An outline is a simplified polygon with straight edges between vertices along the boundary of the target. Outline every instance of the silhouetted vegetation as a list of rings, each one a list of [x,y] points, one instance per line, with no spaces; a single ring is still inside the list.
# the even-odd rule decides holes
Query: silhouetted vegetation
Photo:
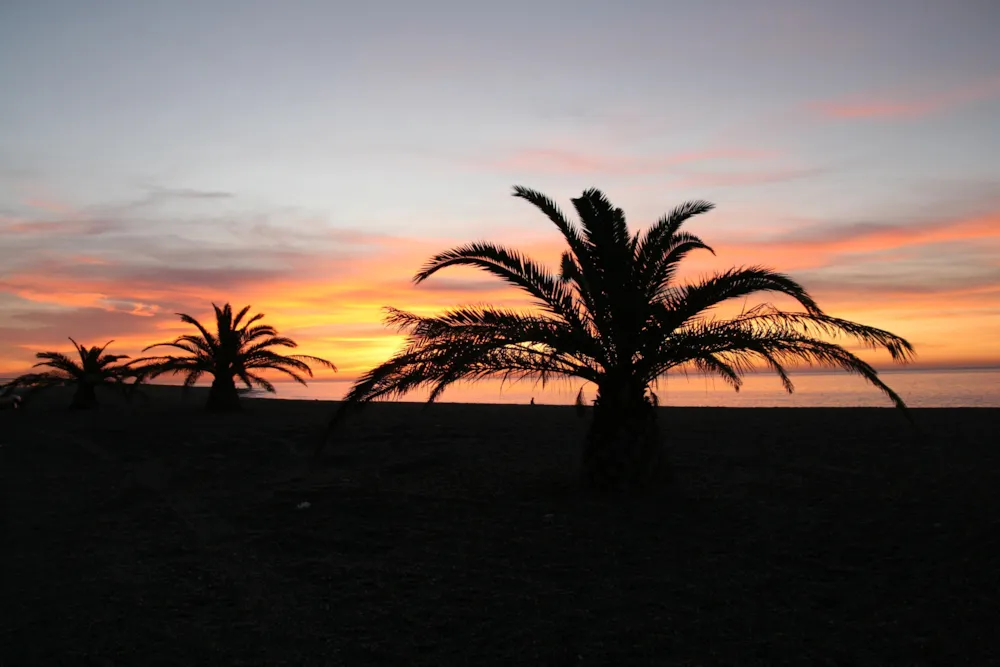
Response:
[[[786,368],[790,361],[837,368],[861,375],[903,409],[905,403],[878,376],[876,369],[831,339],[849,337],[871,348],[885,348],[896,362],[907,362],[914,352],[910,343],[890,332],[827,315],[801,285],[785,275],[757,266],[735,268],[686,285],[676,284],[678,264],[690,251],[711,249],[700,238],[680,229],[688,219],[712,210],[713,204],[696,200],[678,206],[644,232],[630,233],[622,209],[614,207],[601,191],[590,188],[572,202],[581,223],[571,223],[552,200],[536,191],[516,186],[513,195],[534,204],[559,229],[568,247],[562,257],[558,275],[517,251],[487,242],[476,242],[444,252],[430,259],[413,279],[417,284],[449,266],[472,266],[505,280],[531,296],[539,309],[535,312],[519,312],[486,306],[460,307],[428,318],[389,307],[387,323],[408,334],[404,349],[357,380],[331,422],[331,429],[347,410],[369,401],[397,397],[420,387],[430,388],[432,402],[453,382],[495,376],[511,379],[534,378],[544,383],[554,377],[576,378],[597,386],[593,418],[583,451],[585,477],[594,488],[619,490],[647,484],[663,468],[656,422],[654,383],[671,368],[688,367],[717,375],[739,391],[743,376],[757,361],[775,371],[788,392],[794,389]],[[768,304],[759,305],[731,318],[712,317],[711,309],[724,302],[764,292],[788,295],[804,309],[788,313]]]
[[[159,347],[168,347],[183,351],[185,356],[171,355],[143,358],[140,381],[167,373],[179,373],[185,376],[184,387],[191,387],[205,374],[211,375],[213,380],[207,401],[207,408],[212,411],[233,411],[241,409],[235,380],[239,379],[247,388],[256,387],[275,394],[275,386],[256,371],[267,370],[276,371],[304,385],[313,374],[309,361],[336,370],[334,364],[318,357],[306,355],[282,355],[269,348],[277,347],[296,348],[298,343],[288,337],[280,336],[273,326],[257,323],[265,316],[260,312],[243,321],[252,306],[247,306],[234,315],[229,303],[220,308],[214,304],[216,332],[212,333],[195,318],[186,314],[178,313],[181,320],[197,328],[199,335],[183,335],[170,342],[157,343],[146,347],[143,352]]]
[[[24,374],[4,385],[2,395],[8,395],[20,388],[26,389],[25,396],[52,387],[72,385],[76,387],[70,406],[75,409],[90,409],[98,406],[96,391],[98,387],[112,386],[122,390],[126,389],[125,380],[133,376],[134,372],[130,363],[118,364],[120,360],[129,359],[127,355],[105,354],[105,349],[114,341],[110,341],[103,346],[85,347],[69,337],[79,357],[79,363],[63,353],[49,351],[36,353],[36,358],[41,360],[32,367],[46,367],[52,370]]]

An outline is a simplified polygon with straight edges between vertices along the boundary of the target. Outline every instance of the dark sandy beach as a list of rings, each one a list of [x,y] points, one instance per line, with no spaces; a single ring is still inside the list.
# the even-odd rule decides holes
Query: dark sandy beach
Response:
[[[0,662],[4,667],[93,665],[984,665],[995,662],[1000,646],[1000,451],[991,441],[1000,431],[1000,409],[914,410],[916,428],[891,409],[662,409],[661,424],[675,468],[674,486],[652,497],[622,501],[587,498],[576,488],[577,451],[587,423],[564,407],[380,404],[346,426],[318,465],[307,458],[333,403],[249,400],[242,415],[203,414],[198,394],[181,403],[173,389],[154,390],[149,404],[109,405],[94,413],[69,413],[51,399],[0,414],[3,509],[3,575]]]

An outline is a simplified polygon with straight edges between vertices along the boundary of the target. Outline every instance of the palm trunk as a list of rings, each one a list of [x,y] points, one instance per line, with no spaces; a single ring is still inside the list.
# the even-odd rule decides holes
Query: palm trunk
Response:
[[[625,492],[647,488],[660,478],[665,469],[655,409],[643,392],[616,393],[612,395],[599,391],[594,406],[593,420],[588,432],[583,454],[583,471],[586,484],[593,490],[601,492]]]
[[[77,386],[70,407],[73,409],[91,409],[97,407],[98,404],[96,395],[95,386],[87,382],[80,382]]]
[[[210,412],[232,412],[241,410],[239,398],[233,378],[227,375],[220,375],[215,377],[211,386],[206,407]]]

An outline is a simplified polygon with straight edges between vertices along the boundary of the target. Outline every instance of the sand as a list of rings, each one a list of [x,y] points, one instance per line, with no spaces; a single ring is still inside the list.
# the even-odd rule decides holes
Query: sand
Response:
[[[674,486],[644,499],[614,500],[589,498],[577,486],[577,452],[586,424],[565,407],[379,404],[348,425],[318,465],[306,457],[332,408],[332,403],[254,400],[239,415],[205,415],[197,394],[184,403],[173,389],[154,389],[149,403],[108,405],[93,414],[63,410],[57,397],[0,414],[0,462],[3,485],[4,616],[0,616],[0,662],[4,665],[578,665],[987,664],[995,659],[1000,623],[1000,451],[991,440],[1000,430],[1000,409],[917,409],[914,428],[892,409],[662,409],[661,419],[675,467]]]

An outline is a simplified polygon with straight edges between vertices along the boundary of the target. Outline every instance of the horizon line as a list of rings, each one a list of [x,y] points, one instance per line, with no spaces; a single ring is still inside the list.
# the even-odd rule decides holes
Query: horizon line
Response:
[[[943,365],[928,364],[924,365],[896,366],[876,368],[879,374],[922,372],[929,372],[1000,371],[1000,361],[981,364]],[[810,375],[839,375],[847,372],[842,369],[815,368],[788,368],[789,374]],[[358,378],[324,377],[315,377],[307,379],[307,383],[354,383]],[[706,376],[706,374],[695,370],[687,372],[679,371],[672,371],[666,374],[675,377]],[[745,375],[772,375],[773,371],[766,368],[760,368],[747,371]],[[275,378],[270,382],[280,384],[299,384],[292,379]],[[14,379],[18,375],[0,375],[0,383]],[[476,382],[502,379],[486,377]]]

